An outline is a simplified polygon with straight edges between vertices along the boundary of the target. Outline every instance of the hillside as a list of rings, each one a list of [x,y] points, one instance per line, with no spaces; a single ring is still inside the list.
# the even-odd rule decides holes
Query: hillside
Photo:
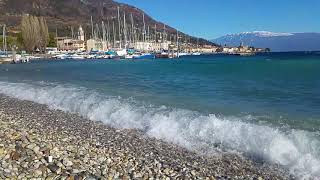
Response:
[[[87,33],[91,32],[90,27],[90,17],[94,17],[94,23],[101,23],[101,21],[113,21],[117,22],[117,7],[120,7],[121,14],[126,13],[128,17],[127,19],[129,24],[129,15],[132,14],[136,27],[142,28],[143,24],[142,17],[143,11],[135,7],[129,5],[116,2],[112,0],[0,0],[0,24],[5,23],[12,30],[18,30],[22,15],[29,14],[46,17],[51,32],[55,32],[55,29],[58,28],[59,34],[67,35],[70,31],[70,26],[77,27],[81,25],[85,27]],[[164,24],[155,20],[146,14],[145,19],[146,23],[152,30],[156,23],[158,28],[162,28]],[[175,29],[167,25],[167,32],[172,35],[176,33]],[[199,43],[212,43],[202,39]],[[191,41],[195,42],[196,38],[191,37]]]
[[[256,31],[254,32],[247,32],[236,34],[227,35],[213,40],[211,41],[218,44],[232,46],[237,46],[241,43],[245,44],[245,45],[271,49],[271,51],[277,52],[300,51],[320,51],[320,33],[278,33],[263,31]]]

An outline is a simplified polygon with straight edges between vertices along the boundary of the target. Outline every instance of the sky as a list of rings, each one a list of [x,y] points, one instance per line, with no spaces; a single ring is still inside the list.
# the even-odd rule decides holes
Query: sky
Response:
[[[135,6],[143,10],[157,20],[165,23],[181,31],[198,37],[202,37],[208,39],[213,39],[228,34],[256,31],[287,32],[320,32],[320,0],[194,0],[115,0],[117,1]]]

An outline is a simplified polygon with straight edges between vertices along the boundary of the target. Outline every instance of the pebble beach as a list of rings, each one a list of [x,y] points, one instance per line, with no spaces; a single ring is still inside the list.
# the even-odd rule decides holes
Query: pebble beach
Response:
[[[278,166],[255,162],[242,156],[228,153],[211,156],[205,156],[159,140],[147,137],[140,131],[128,129],[115,129],[100,122],[95,122],[79,116],[58,110],[49,109],[46,105],[42,105],[28,101],[24,101],[0,95],[0,179],[98,179],[260,179],[294,179],[289,173]]]

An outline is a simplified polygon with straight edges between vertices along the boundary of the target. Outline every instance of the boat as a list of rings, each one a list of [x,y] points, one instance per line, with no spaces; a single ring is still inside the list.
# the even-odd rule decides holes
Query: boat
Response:
[[[140,55],[134,55],[134,59],[155,59],[155,54],[149,53],[143,53]]]
[[[125,57],[126,54],[127,56],[127,50],[125,49],[121,49],[123,50],[116,51],[117,55],[121,57]]]
[[[160,52],[162,53],[158,53],[154,56],[156,56],[156,58],[169,58],[169,53],[165,52]]]
[[[126,56],[125,54],[125,59],[134,59],[134,55],[127,54]]]
[[[67,59],[79,60],[83,60],[85,58],[83,56],[76,54],[71,54],[67,56]]]
[[[199,52],[195,52],[191,54],[194,56],[200,56],[202,54]]]
[[[179,52],[178,55],[180,57],[184,56],[188,56],[190,54],[183,52]]]
[[[60,55],[56,55],[52,57],[58,59],[63,60],[68,58],[68,55],[64,54],[58,54]]]

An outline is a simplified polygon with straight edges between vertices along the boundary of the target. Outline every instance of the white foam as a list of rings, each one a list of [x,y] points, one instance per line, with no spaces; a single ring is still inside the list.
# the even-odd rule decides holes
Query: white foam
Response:
[[[162,106],[157,107],[123,99],[119,97],[111,97],[83,88],[71,86],[54,85],[44,83],[31,85],[23,83],[16,83],[0,82],[0,93],[24,100],[28,100],[47,105],[51,108],[77,113],[92,120],[101,121],[116,128],[133,128],[143,130],[148,136],[157,138],[180,145],[189,149],[199,151],[203,153],[214,151],[215,145],[220,144],[225,148],[253,155],[262,158],[267,161],[285,166],[294,174],[301,178],[320,177],[320,142],[317,135],[313,133],[300,130],[289,130],[285,131],[264,125],[259,125],[242,121],[243,117],[218,117],[214,115],[205,115],[195,112],[187,110],[170,108]]]

